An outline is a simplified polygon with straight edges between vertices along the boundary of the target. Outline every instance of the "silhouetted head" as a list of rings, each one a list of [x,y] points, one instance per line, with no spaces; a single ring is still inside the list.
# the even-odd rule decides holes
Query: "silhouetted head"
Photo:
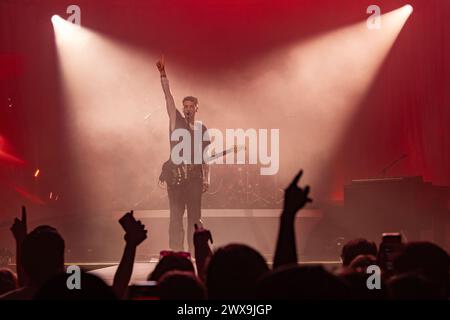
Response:
[[[359,238],[357,239],[353,239],[346,243],[342,249],[341,255],[343,266],[349,266],[352,261],[355,258],[359,255],[370,255],[377,256],[377,248],[376,244],[365,239]]]
[[[173,254],[162,257],[151,274],[149,275],[148,280],[153,281],[158,281],[166,272],[175,270],[191,272],[191,273],[195,274],[195,270],[191,260],[185,257],[179,255]]]
[[[257,288],[257,299],[264,299],[297,300],[310,299],[343,299],[348,297],[348,288],[345,282],[327,271],[321,266],[301,266],[291,265],[279,268],[263,277],[259,282]]]
[[[380,277],[379,288],[369,289],[367,284],[368,280],[372,282],[369,278],[374,274],[372,273],[366,273],[366,268],[362,267],[361,271],[357,271],[350,269],[345,269],[338,275],[340,279],[345,281],[349,289],[349,299],[368,300],[379,300],[386,299],[387,295],[386,285],[385,284],[382,277]],[[352,263],[356,261],[355,259]]]
[[[222,247],[215,251],[208,264],[206,278],[206,283],[209,299],[244,299],[253,298],[255,294],[255,287],[257,280],[269,270],[264,258],[255,250],[248,246],[241,244],[231,244],[226,246]]]
[[[394,261],[394,270],[395,274],[414,272],[421,274],[432,282],[436,286],[437,286],[444,296],[448,296],[449,292],[449,270],[450,264],[449,257],[446,251],[434,244],[429,242],[412,242],[406,244],[402,252]]]
[[[192,96],[188,96],[183,99],[183,113],[185,117],[188,122],[193,122],[195,118],[195,115],[198,110],[198,99]]]
[[[26,237],[21,247],[21,260],[24,271],[29,279],[31,285],[40,285],[54,276],[64,271],[64,254],[65,244],[63,239],[55,228],[43,225],[37,227],[30,233]]]
[[[63,273],[47,281],[40,289],[35,296],[34,299],[39,300],[115,300],[116,298],[112,290],[103,280],[96,276],[85,272],[80,272],[80,288],[69,289],[67,283],[72,281],[68,278],[74,275]]]
[[[16,289],[18,288],[18,282],[16,274],[10,270],[5,268],[1,268],[3,269],[0,269],[0,295]]]
[[[373,265],[377,265],[377,259],[375,256],[371,255],[358,255],[357,257],[353,259],[349,266],[349,268],[355,271],[359,272],[363,272],[365,273],[368,266]]]
[[[388,282],[389,294],[389,298],[397,300],[413,300],[436,299],[446,299],[440,293],[438,288],[432,284],[432,282],[419,273],[413,273],[406,273],[399,275],[391,277]]]
[[[161,300],[202,300],[206,299],[206,291],[205,287],[201,281],[191,272],[181,271],[169,271],[164,274],[160,279],[158,283],[159,292],[159,296]]]

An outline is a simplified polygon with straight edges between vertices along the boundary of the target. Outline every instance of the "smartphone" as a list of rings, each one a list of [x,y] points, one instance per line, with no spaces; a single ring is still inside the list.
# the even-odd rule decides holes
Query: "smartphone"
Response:
[[[129,211],[131,212],[127,212],[122,218],[119,219],[120,226],[121,225],[125,231],[126,232],[128,232],[134,229],[137,224],[137,220],[135,219],[133,215],[133,211]]]
[[[138,281],[129,286],[128,291],[128,295],[129,299],[134,300],[159,300],[159,295],[157,283],[156,281]]]
[[[380,267],[385,270],[390,272],[393,271],[393,267],[394,261],[398,255],[402,252],[404,245],[402,241],[402,235],[399,233],[382,233],[382,241],[380,245],[379,252],[379,259]]]

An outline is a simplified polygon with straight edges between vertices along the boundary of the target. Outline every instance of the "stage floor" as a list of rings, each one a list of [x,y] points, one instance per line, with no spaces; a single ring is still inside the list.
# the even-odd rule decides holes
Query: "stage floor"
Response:
[[[154,269],[158,261],[157,259],[152,259],[148,262],[140,262],[134,263],[133,271],[132,276],[130,281],[130,285],[142,281],[146,281],[148,276]],[[108,285],[112,285],[115,273],[117,269],[117,265],[114,265],[89,271],[88,273],[94,274],[104,280]],[[320,264],[324,266],[327,270],[332,271],[340,266],[340,261],[309,261],[300,263],[300,265],[316,265]],[[271,269],[272,266],[272,262],[268,260],[268,264]],[[195,268],[195,262],[194,265]]]
[[[147,280],[148,275],[153,271],[158,261],[159,260],[153,259],[149,262],[142,262],[134,263],[133,271],[132,276],[130,281],[130,285],[137,282]],[[94,274],[104,280],[108,285],[112,285],[115,273],[118,265],[113,265],[115,266],[111,266],[89,271],[88,273]]]

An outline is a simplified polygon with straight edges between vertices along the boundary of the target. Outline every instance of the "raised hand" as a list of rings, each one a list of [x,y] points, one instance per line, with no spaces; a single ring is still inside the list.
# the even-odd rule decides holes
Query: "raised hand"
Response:
[[[289,186],[285,189],[284,204],[284,213],[294,215],[309,202],[312,202],[312,199],[308,197],[310,189],[309,185],[303,189],[298,186],[298,183],[303,173],[303,170],[300,171],[295,177]]]
[[[147,231],[141,221],[136,221],[133,216],[133,210],[125,214],[119,221],[126,231],[125,237],[126,245],[120,262],[115,274],[112,287],[117,296],[121,299],[126,297],[127,288],[132,274],[137,246],[147,238]],[[126,222],[122,224],[121,220],[126,217]]]
[[[212,256],[212,252],[209,246],[209,241],[213,243],[211,232],[209,230],[202,227],[199,228],[197,224],[194,225],[195,229],[193,239],[194,240],[195,256],[195,261],[197,268],[197,273],[200,278],[204,281],[206,276],[206,268],[208,259]]]
[[[197,224],[194,225],[195,228],[194,235],[194,244],[196,248],[198,248],[202,246],[208,246],[208,241],[210,241],[212,245],[213,242],[212,235],[210,231],[211,230],[205,229],[202,227],[199,228]]]
[[[161,75],[165,74],[165,65],[164,56],[162,56],[160,60],[157,61],[156,65]]]
[[[273,267],[277,268],[284,265],[292,264],[296,264],[298,260],[296,246],[294,225],[295,225],[295,214],[309,202],[312,202],[312,199],[308,197],[310,189],[308,185],[304,189],[299,187],[298,183],[304,171],[300,170],[291,183],[285,190],[284,203],[284,210],[280,217],[280,226],[274,259]]]
[[[17,218],[14,219],[14,222],[10,229],[11,230],[16,241],[16,268],[18,277],[18,281],[20,286],[24,286],[26,279],[23,269],[21,258],[21,246],[27,235],[27,215],[25,206],[22,206],[22,214],[21,219]]]
[[[133,223],[133,226],[128,229],[124,237],[127,244],[128,245],[134,246],[136,247],[140,244],[147,238],[147,233],[149,232],[145,229],[145,225],[139,220]],[[131,216],[133,213],[133,211],[131,211]]]
[[[25,206],[22,206],[22,214],[21,219],[15,218],[12,226],[10,229],[12,232],[15,239],[17,243],[22,243],[25,238],[27,235],[27,217],[26,210]]]

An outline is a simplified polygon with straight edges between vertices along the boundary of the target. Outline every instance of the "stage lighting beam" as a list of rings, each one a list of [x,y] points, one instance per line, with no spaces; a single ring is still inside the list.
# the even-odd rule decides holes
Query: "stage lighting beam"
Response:
[[[409,4],[408,4],[403,7],[405,11],[406,11],[408,15],[412,14],[413,10],[413,6]]]

